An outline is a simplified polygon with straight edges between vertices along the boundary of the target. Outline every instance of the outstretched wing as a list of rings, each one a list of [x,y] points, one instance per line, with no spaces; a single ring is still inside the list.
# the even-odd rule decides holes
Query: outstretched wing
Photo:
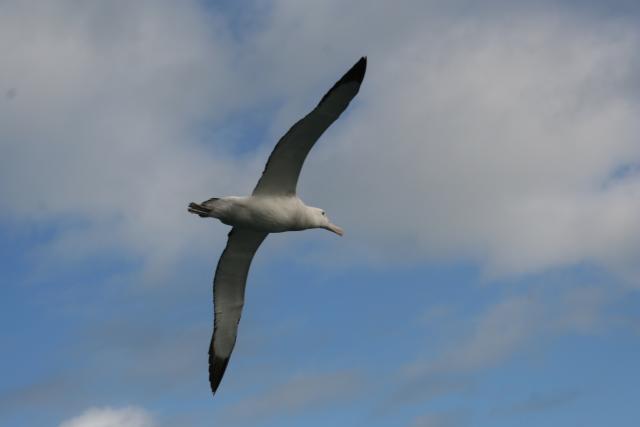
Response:
[[[325,130],[338,118],[358,92],[366,71],[366,57],[362,57],[324,96],[314,110],[294,125],[279,141],[268,159],[265,169],[252,195],[294,195],[296,191],[297,180],[307,154]]]
[[[223,376],[236,340],[237,330],[243,306],[246,281],[252,259],[258,248],[268,233],[234,227],[229,234],[227,244],[218,263],[214,279],[214,308],[215,312],[214,329],[209,351],[209,376],[212,392],[215,393]]]

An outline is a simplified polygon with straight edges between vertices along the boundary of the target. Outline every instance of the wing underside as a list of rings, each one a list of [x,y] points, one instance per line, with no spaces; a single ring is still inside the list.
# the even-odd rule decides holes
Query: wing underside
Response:
[[[229,233],[227,245],[221,256],[217,266],[214,281],[214,330],[209,349],[209,376],[212,392],[215,393],[225,372],[231,353],[235,344],[238,326],[244,302],[245,287],[251,261],[258,248],[268,233],[235,227]]]

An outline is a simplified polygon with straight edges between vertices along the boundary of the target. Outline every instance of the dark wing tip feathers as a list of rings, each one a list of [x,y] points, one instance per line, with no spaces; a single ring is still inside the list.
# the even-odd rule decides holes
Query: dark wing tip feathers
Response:
[[[339,80],[337,84],[347,83],[353,81],[360,83],[363,81],[366,70],[367,61],[367,57],[361,57],[361,59]]]
[[[368,57],[364,56],[343,75],[341,79],[337,81],[334,85],[323,97],[320,102],[320,105],[330,95],[332,91],[342,85],[347,83],[354,82],[361,84],[364,78],[366,70],[367,62],[367,58]]]
[[[211,354],[209,358],[209,378],[211,389],[213,394],[215,394],[219,386],[229,361],[229,357],[223,358]]]

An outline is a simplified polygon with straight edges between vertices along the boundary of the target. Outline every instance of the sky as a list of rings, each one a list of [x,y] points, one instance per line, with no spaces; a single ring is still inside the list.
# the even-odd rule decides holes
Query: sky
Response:
[[[12,427],[327,426],[473,427],[637,425],[637,385],[640,380],[640,102],[640,10],[633,1],[343,1],[303,2],[290,0],[214,1],[0,1],[0,350],[0,426]],[[305,203],[323,208],[346,233],[342,239],[321,229],[269,236],[253,260],[236,347],[218,393],[212,399],[207,378],[207,353],[212,326],[212,275],[229,227],[186,213],[187,203],[217,196],[250,194],[276,141],[297,120],[306,114],[349,67],[366,54],[369,68],[359,94],[314,148],[303,169],[298,190]]]

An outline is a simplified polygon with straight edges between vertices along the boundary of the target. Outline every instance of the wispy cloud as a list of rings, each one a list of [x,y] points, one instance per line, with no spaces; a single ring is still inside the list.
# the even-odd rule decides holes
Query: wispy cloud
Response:
[[[557,336],[599,334],[616,325],[615,316],[609,309],[612,305],[620,302],[620,297],[612,295],[606,288],[589,286],[563,287],[550,287],[544,291],[536,290],[508,296],[492,303],[481,312],[465,320],[466,327],[449,328],[450,338],[444,342],[436,355],[421,359],[404,367],[399,387],[391,397],[390,404],[409,403],[445,395],[466,393],[473,389],[476,374],[497,367],[516,356],[549,343]],[[447,319],[439,323],[448,326]]]
[[[564,390],[555,392],[531,394],[528,398],[515,403],[506,408],[497,409],[492,412],[498,415],[518,415],[536,413],[556,409],[575,402],[581,395],[580,391],[572,390]]]
[[[0,408],[2,413],[7,414],[20,408],[27,408],[30,410],[37,408],[51,407],[57,405],[64,400],[63,396],[67,395],[72,389],[71,381],[67,378],[61,376],[44,379],[36,382],[13,388],[0,392]]]
[[[558,335],[570,333],[596,333],[607,326],[606,309],[612,300],[611,296],[602,289],[582,287],[556,294],[553,300],[546,295],[529,295],[509,297],[494,304],[476,318],[472,323],[470,334],[464,338],[443,355],[441,360],[432,365],[433,370],[473,371],[482,368],[494,366],[519,351],[525,350],[534,343],[547,340]]]
[[[298,375],[262,393],[244,399],[227,409],[224,416],[236,423],[241,422],[250,422],[278,416],[292,416],[304,411],[313,411],[328,406],[345,403],[352,400],[362,389],[364,385],[363,377],[353,372],[333,372],[335,373],[312,375]]]
[[[154,427],[155,425],[150,414],[143,409],[131,406],[122,408],[90,408],[78,416],[61,423],[58,427]]]

